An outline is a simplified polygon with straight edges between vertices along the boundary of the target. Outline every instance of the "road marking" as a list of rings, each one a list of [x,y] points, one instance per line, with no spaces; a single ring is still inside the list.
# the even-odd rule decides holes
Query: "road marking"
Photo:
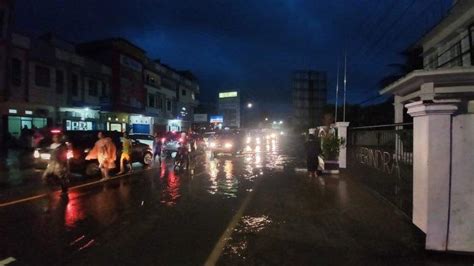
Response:
[[[243,215],[248,205],[252,199],[261,181],[261,178],[257,180],[253,189],[247,196],[238,210],[231,220],[227,227],[219,239],[206,261],[204,265],[207,266],[212,266],[216,264],[222,253],[235,228]]]
[[[17,260],[16,259],[12,257],[8,257],[8,258],[1,260],[0,261],[0,266],[3,266],[13,262]]]

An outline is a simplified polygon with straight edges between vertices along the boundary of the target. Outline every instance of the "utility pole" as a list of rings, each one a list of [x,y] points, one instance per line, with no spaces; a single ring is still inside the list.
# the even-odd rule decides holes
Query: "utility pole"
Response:
[[[337,74],[336,89],[336,93],[335,110],[335,122],[337,122],[338,114],[338,101],[339,85],[339,57],[337,60]]]
[[[344,81],[343,98],[343,122],[347,121],[346,120],[346,93],[347,75],[347,50],[345,50],[344,70]]]

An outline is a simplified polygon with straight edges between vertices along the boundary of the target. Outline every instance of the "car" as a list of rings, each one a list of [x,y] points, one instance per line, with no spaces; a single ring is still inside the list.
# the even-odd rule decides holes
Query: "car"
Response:
[[[97,160],[84,160],[90,150],[94,147],[97,137],[99,131],[67,131],[63,133],[69,148],[68,152],[69,168],[71,172],[76,173],[83,174],[88,177],[98,176],[100,172],[99,165]],[[136,140],[132,140],[132,151],[131,158],[132,162],[139,162],[145,165],[150,165],[153,160],[153,155],[152,151],[147,144],[141,143]],[[35,149],[33,156],[35,161],[34,163],[36,168],[45,168],[49,160],[51,137],[46,137],[40,144],[39,148]],[[120,155],[122,147],[121,133],[116,131],[102,131],[106,137],[110,137],[117,148],[117,158],[116,165],[119,166]]]
[[[153,149],[154,139],[155,138],[151,135],[147,134],[130,134],[129,137],[131,139],[137,141],[141,143],[147,144],[150,148],[151,149]]]
[[[237,132],[225,132],[216,134],[208,140],[208,149],[215,155],[221,154],[221,153],[234,155],[241,152],[243,150],[243,146],[242,135]]]

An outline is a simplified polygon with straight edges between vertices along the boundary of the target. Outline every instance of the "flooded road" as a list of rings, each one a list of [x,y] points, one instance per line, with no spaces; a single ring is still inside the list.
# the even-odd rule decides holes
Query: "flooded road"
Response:
[[[291,159],[282,152],[281,141],[276,138],[264,138],[247,146],[242,154],[231,156],[224,155],[215,157],[209,152],[203,152],[198,156],[190,173],[175,172],[169,161],[160,168],[152,168],[106,182],[101,182],[72,189],[66,197],[60,197],[58,193],[51,193],[47,196],[0,208],[0,260],[13,257],[16,261],[12,265],[44,265],[48,264],[93,265],[118,264],[123,265],[162,265],[177,264],[198,265],[204,263],[244,200],[254,189],[259,179],[270,176],[272,172],[282,168]]]

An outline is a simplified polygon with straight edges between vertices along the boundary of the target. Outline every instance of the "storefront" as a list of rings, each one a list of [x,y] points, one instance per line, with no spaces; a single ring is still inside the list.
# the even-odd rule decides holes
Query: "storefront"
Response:
[[[176,119],[172,119],[174,120],[168,120],[167,131],[182,131],[182,120]]]
[[[60,108],[61,121],[62,121],[64,129],[68,131],[84,131],[99,130],[103,128],[100,122],[100,115],[99,111],[89,108]]]
[[[136,115],[130,115],[130,122],[131,128],[130,133],[137,134],[151,134],[153,129],[154,122],[154,118],[150,116]]]
[[[34,108],[16,107],[12,107],[5,110],[1,113],[4,113],[2,121],[3,127],[3,135],[8,135],[17,139],[19,138],[23,129],[41,129],[51,124],[51,119],[49,119],[48,114],[50,113],[48,109]]]
[[[111,112],[109,113],[104,113],[102,116],[103,121],[105,121],[107,131],[111,131],[126,132],[128,129],[128,125],[129,115],[125,113],[117,113]]]

